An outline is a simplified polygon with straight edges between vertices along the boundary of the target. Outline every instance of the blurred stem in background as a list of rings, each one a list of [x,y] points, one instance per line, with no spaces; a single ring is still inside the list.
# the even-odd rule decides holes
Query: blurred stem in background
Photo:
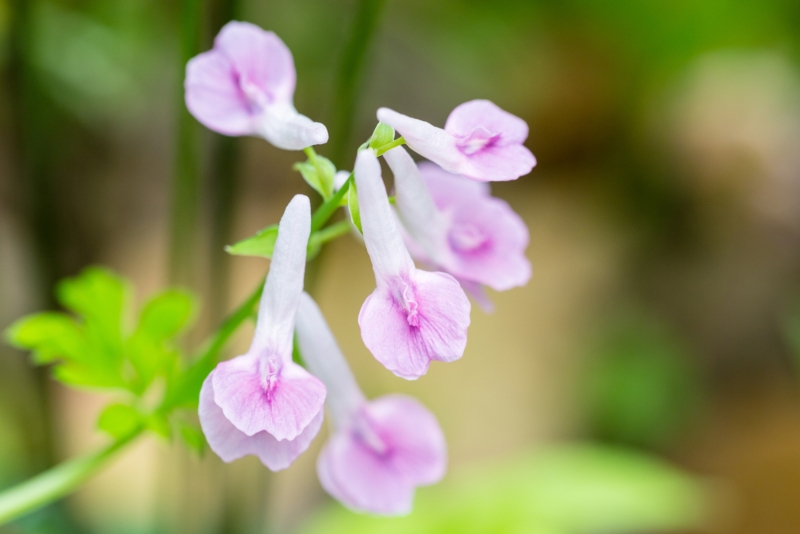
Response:
[[[364,68],[372,39],[376,30],[382,10],[387,0],[358,0],[358,6],[339,66],[336,81],[332,107],[333,111],[329,151],[332,160],[337,168],[343,168],[352,161],[348,159],[355,147],[351,147],[351,142],[359,92],[362,86]]]
[[[199,127],[195,119],[190,115],[184,103],[183,82],[186,63],[200,51],[200,41],[202,16],[202,0],[182,0],[180,5],[179,20],[180,50],[179,65],[178,110],[176,156],[172,203],[171,238],[169,262],[169,278],[171,283],[192,287],[194,280],[193,266],[198,242],[197,234],[200,198],[200,168],[198,142],[199,138]]]

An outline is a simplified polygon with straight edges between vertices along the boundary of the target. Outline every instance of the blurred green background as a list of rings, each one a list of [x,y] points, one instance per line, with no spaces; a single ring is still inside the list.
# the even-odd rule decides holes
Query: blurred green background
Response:
[[[338,240],[322,257],[313,290],[368,396],[399,390],[417,397],[436,413],[449,440],[450,470],[443,484],[420,491],[415,514],[401,520],[377,520],[354,515],[328,499],[315,480],[315,458],[324,436],[289,470],[272,475],[252,457],[226,466],[210,453],[199,459],[164,441],[145,439],[74,496],[2,529],[2,534],[67,533],[486,533],[533,534],[689,532],[760,534],[800,532],[800,298],[800,4],[791,0],[525,0],[485,1],[203,0],[197,20],[181,17],[188,2],[145,0],[0,0],[0,328],[31,311],[55,306],[52,284],[92,264],[108,265],[136,283],[138,300],[176,280],[200,293],[204,311],[187,345],[196,344],[264,276],[267,260],[226,257],[222,247],[276,221],[292,194],[309,190],[291,164],[305,158],[255,139],[224,139],[187,120],[182,105],[182,38],[193,27],[204,51],[221,25],[234,16],[276,32],[294,53],[298,74],[296,108],[329,126],[333,141],[318,151],[349,169],[357,147],[373,131],[377,106],[386,106],[441,126],[453,106],[473,98],[488,98],[527,121],[531,132],[527,144],[540,161],[531,175],[493,187],[529,224],[534,277],[525,288],[494,295],[496,313],[474,310],[467,353],[457,364],[435,365],[424,379],[411,383],[396,379],[373,359],[361,342],[356,317],[374,282],[366,253],[355,239]],[[0,347],[0,489],[103,442],[94,425],[105,398],[62,388],[23,354],[4,345]],[[360,4],[377,6],[377,25],[360,73],[342,78],[341,68]],[[185,201],[197,211],[188,230],[175,243],[173,206]],[[186,197],[174,198],[174,175],[198,177]],[[353,96],[353,124],[347,124],[348,99],[335,95],[343,79]],[[250,332],[242,331],[229,357],[246,349]],[[195,152],[177,150],[181,134],[197,142]]]

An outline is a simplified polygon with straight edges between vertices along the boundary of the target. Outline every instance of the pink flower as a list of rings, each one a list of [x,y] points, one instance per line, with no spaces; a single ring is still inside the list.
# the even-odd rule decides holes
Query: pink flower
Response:
[[[483,284],[501,292],[525,284],[531,277],[531,266],[525,254],[529,239],[528,231],[522,219],[502,200],[492,197],[487,184],[468,180],[445,171],[433,163],[425,162],[417,166],[408,153],[400,146],[387,152],[384,156],[395,176],[396,206],[401,222],[418,247],[411,247],[412,251],[422,250],[422,255],[416,254],[417,259],[426,261],[454,276],[485,305],[486,297],[481,298]]]
[[[417,270],[404,244],[381,177],[380,166],[372,150],[363,150],[358,155],[355,168],[355,176],[365,245],[372,262],[377,287],[364,303],[359,314],[359,323],[364,343],[378,361],[398,376],[408,379],[415,379],[425,374],[432,360],[449,362],[460,358],[465,348],[470,317],[470,303],[457,281],[450,274]]]
[[[298,310],[297,323],[298,344],[307,367],[326,384],[329,394],[326,400],[333,422],[334,431],[320,454],[317,465],[320,482],[326,491],[350,509],[382,515],[399,515],[411,512],[415,487],[436,483],[443,477],[446,469],[446,442],[435,416],[413,398],[400,395],[388,395],[368,402],[357,384],[318,307],[308,295],[304,294]]]
[[[436,163],[449,172],[480,181],[506,181],[516,179],[531,172],[536,163],[535,157],[523,144],[528,135],[528,126],[523,120],[503,110],[488,100],[474,100],[460,105],[451,112],[443,130],[426,122],[411,118],[386,108],[380,108],[377,113],[378,120],[391,126],[403,136],[410,148],[426,158]]]
[[[241,22],[230,22],[221,29],[215,40],[214,48],[193,58],[186,66],[185,97],[188,109],[202,124],[219,133],[231,136],[259,135],[280,149],[297,150],[328,142],[328,133],[324,125],[314,122],[296,111],[293,104],[296,75],[292,55],[284,43],[273,32],[267,32],[252,24]]]
[[[212,450],[227,462],[252,454],[258,456],[265,465],[274,471],[286,468],[305,450],[320,428],[323,417],[322,409],[326,393],[324,384],[292,361],[292,350],[295,315],[302,290],[308,240],[310,232],[310,203],[306,196],[296,195],[288,206],[281,221],[272,261],[260,305],[255,334],[250,348],[246,354],[219,364],[206,379],[201,390],[199,412],[201,425]]]

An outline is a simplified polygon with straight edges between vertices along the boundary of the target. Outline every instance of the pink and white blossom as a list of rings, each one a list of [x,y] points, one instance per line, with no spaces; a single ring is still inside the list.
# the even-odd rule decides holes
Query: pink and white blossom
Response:
[[[206,127],[224,135],[235,136],[253,135],[262,137],[280,149],[296,150],[328,142],[328,132],[324,125],[313,121],[295,110],[293,103],[296,75],[292,54],[279,37],[252,24],[234,21],[225,25],[216,37],[213,49],[195,57],[186,65],[185,98],[188,109]]]
[[[486,308],[488,301],[481,286],[487,286],[497,291],[504,291],[527,283],[531,275],[531,265],[525,254],[529,239],[527,226],[506,202],[491,196],[488,184],[468,180],[445,171],[434,163],[426,162],[417,165],[403,147],[397,147],[383,155],[394,174],[397,212],[409,236],[416,246],[409,247],[417,259],[426,262],[452,275]]]
[[[325,384],[292,361],[292,351],[295,316],[303,286],[307,244],[310,232],[310,204],[307,196],[297,195],[288,205],[280,223],[271,265],[262,296],[255,333],[250,349],[243,355],[219,364],[206,379],[201,390],[199,412],[201,425],[212,450],[227,462],[251,454],[258,456],[265,465],[274,471],[286,468],[305,450],[320,428],[323,416],[322,409],[326,393]]]
[[[317,468],[321,484],[326,491],[352,510],[383,515],[402,515],[411,512],[416,487],[436,483],[444,476],[447,462],[446,441],[435,416],[415,399],[401,395],[389,395],[368,401],[359,388],[321,312],[310,296],[303,294],[297,314],[297,337],[300,350],[308,369],[321,379],[328,388],[327,403],[333,424],[333,433],[318,457]]]
[[[364,241],[373,266],[377,287],[363,304],[358,318],[363,341],[375,358],[396,375],[408,379],[415,379],[425,374],[432,360],[450,362],[459,359],[464,353],[470,321],[470,303],[459,283],[451,275],[440,272],[427,272],[416,268],[404,244],[381,177],[380,165],[372,150],[363,150],[358,155],[355,168],[355,179],[357,187]]]
[[[523,144],[528,135],[528,127],[525,121],[503,110],[488,100],[473,100],[457,106],[448,117],[444,129],[438,128],[426,122],[403,115],[387,108],[380,108],[377,113],[378,120],[393,127],[403,137],[410,148],[424,157],[436,163],[449,172],[479,181],[507,181],[516,179],[531,172],[536,163],[535,157]]]

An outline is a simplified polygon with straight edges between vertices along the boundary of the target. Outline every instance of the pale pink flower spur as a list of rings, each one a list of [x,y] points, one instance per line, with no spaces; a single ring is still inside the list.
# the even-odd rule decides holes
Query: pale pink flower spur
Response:
[[[254,338],[246,354],[221,363],[209,375],[202,386],[199,410],[200,422],[211,449],[225,461],[229,462],[250,454],[258,456],[265,465],[274,471],[286,468],[307,448],[321,427],[326,389],[322,382],[292,361],[292,352],[295,315],[302,290],[308,240],[310,232],[310,204],[307,196],[297,195],[288,205],[280,223],[271,265],[262,296]]]
[[[252,24],[241,22],[229,22],[220,31],[215,40],[213,49],[195,57],[187,63],[185,85],[185,98],[188,109],[206,127],[219,133],[231,136],[255,135],[262,137],[280,149],[297,150],[328,142],[328,133],[326,127],[298,113],[293,104],[296,76],[292,54],[279,37]]]
[[[535,157],[523,144],[528,135],[528,127],[525,121],[503,110],[488,100],[474,100],[459,105],[450,113],[443,130],[426,122],[403,115],[387,108],[380,108],[377,113],[378,120],[393,127],[403,137],[410,148],[424,157],[436,163],[449,172],[480,181],[507,181],[516,179],[531,172],[536,163]]]
[[[367,401],[357,384],[321,312],[309,295],[303,294],[297,314],[297,336],[299,348],[307,367],[326,384],[329,393],[326,399],[334,431],[318,457],[317,468],[321,484],[326,491],[352,510],[384,515],[402,515],[411,512],[415,487],[436,483],[444,476],[447,461],[446,442],[435,416],[415,399],[401,395],[390,395]]]
[[[375,358],[396,375],[408,379],[415,379],[425,374],[432,360],[449,362],[461,358],[465,349],[470,318],[470,303],[459,283],[450,274],[417,270],[404,244],[381,177],[380,165],[372,150],[363,150],[358,155],[355,168],[355,174],[364,241],[373,266],[377,287],[363,304],[358,318],[363,341]]]
[[[383,154],[395,177],[396,208],[407,234],[417,245],[409,248],[418,260],[424,261],[454,276],[467,291],[476,295],[476,300],[485,307],[488,301],[481,286],[487,286],[497,291],[503,291],[526,284],[531,276],[531,265],[525,254],[529,239],[528,230],[521,218],[502,200],[492,197],[487,184],[468,180],[445,171],[432,162],[423,162],[418,166],[402,147],[397,147]]]

